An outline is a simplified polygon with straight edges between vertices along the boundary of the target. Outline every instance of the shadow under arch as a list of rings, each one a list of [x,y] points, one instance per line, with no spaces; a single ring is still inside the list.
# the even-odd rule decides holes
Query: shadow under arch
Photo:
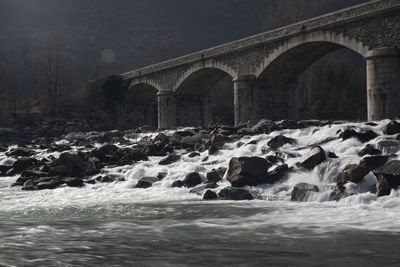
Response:
[[[340,58],[344,55],[350,58],[346,64],[353,64],[352,61],[357,65],[361,60],[363,71],[363,83],[360,94],[363,99],[362,103],[365,107],[365,118],[366,116],[366,100],[365,71],[364,48],[355,50],[350,47],[328,41],[310,41],[287,47],[283,46],[278,49],[269,55],[265,61],[265,68],[258,70],[256,83],[257,101],[257,113],[260,118],[265,118],[274,120],[287,119],[297,120],[300,119],[321,119],[321,114],[311,113],[305,118],[301,116],[300,111],[302,90],[307,90],[307,87],[311,88],[313,84],[302,81],[299,85],[299,77],[306,73],[312,78],[313,72],[315,76],[321,73],[316,69],[312,70],[310,66],[318,65],[321,71],[326,67],[320,62],[324,59],[328,59],[329,63],[333,64],[339,58],[331,59],[336,56]],[[323,88],[318,88],[321,98],[328,97],[339,97],[327,92],[322,92]],[[327,80],[327,88],[335,89],[334,81]],[[336,71],[333,69],[329,70],[325,69],[329,71]],[[336,111],[331,111],[333,115]]]
[[[147,83],[142,82],[133,84],[129,87],[124,103],[124,118],[127,123],[130,127],[134,128],[146,125],[151,126],[157,127],[158,123],[158,110],[157,97],[158,89],[152,85]]]
[[[222,124],[233,125],[234,121],[233,78],[230,74],[218,68],[204,68],[191,72],[181,83],[175,90],[177,126],[207,126],[211,124]]]

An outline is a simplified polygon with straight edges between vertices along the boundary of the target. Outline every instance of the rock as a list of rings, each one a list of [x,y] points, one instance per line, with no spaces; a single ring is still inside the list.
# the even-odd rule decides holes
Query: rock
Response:
[[[202,185],[194,188],[189,191],[189,193],[193,193],[201,196],[202,195],[203,195],[204,190],[207,189],[211,189],[209,188],[213,189],[218,187],[218,185],[216,184],[210,183],[208,184]]]
[[[356,132],[355,130],[351,129],[347,129],[340,133],[339,137],[342,138],[343,141],[352,138],[356,138],[360,141],[364,143],[376,138],[379,135],[374,132],[375,131],[369,130],[363,133],[361,132]]]
[[[326,152],[326,157],[328,158],[332,158],[336,159],[339,158],[335,153],[331,152]]]
[[[291,138],[288,138],[282,135],[280,135],[271,139],[267,144],[271,149],[276,150],[285,145],[286,144],[294,144],[295,142],[295,140]]]
[[[263,158],[255,157],[242,157],[240,158],[233,158],[230,160],[229,167],[227,175],[227,180],[235,187],[250,186],[254,186],[265,183],[265,179],[267,174],[268,169],[273,165]]]
[[[20,158],[13,164],[12,168],[7,171],[5,175],[7,176],[11,176],[22,172],[25,170],[30,169],[36,166],[39,162],[39,161],[33,158]]]
[[[392,135],[400,133],[400,124],[396,121],[392,121],[386,125],[383,130],[383,133],[386,135]]]
[[[330,195],[330,200],[333,201],[339,201],[341,199],[352,195],[351,193],[347,192],[346,188],[343,185],[339,184],[339,186],[338,184]]]
[[[5,154],[10,157],[27,157],[31,156],[35,154],[31,149],[22,147],[20,147],[18,148],[12,149],[12,150],[6,153]]]
[[[100,176],[96,177],[96,181],[98,182],[105,183],[111,183],[116,181],[117,179],[118,181],[119,176],[113,175],[108,175],[104,176]]]
[[[362,157],[366,155],[379,155],[383,152],[380,150],[375,148],[373,145],[369,144],[365,146],[358,154],[361,158]]]
[[[360,165],[366,168],[370,171],[372,171],[382,166],[387,162],[390,157],[391,156],[369,156],[371,157],[366,157],[361,160],[359,164]]]
[[[348,165],[338,174],[337,179],[337,183],[340,184],[344,184],[348,182],[357,183],[361,182],[363,179],[370,171],[366,168],[360,165],[354,164],[352,165]]]
[[[382,140],[384,141],[380,141],[377,143],[377,147],[386,153],[395,153],[399,150],[400,146],[400,142],[396,140]]]
[[[156,177],[157,177],[158,181],[162,181],[167,175],[167,173],[165,172],[159,172]]]
[[[188,157],[191,158],[197,157],[201,155],[201,154],[197,152],[193,152],[189,154]]]
[[[304,183],[300,183],[295,185],[293,190],[291,194],[291,201],[295,201],[302,202],[306,201],[310,193],[315,192],[319,192],[319,190],[318,186],[310,184]]]
[[[222,167],[221,167],[217,169],[214,169],[206,175],[207,179],[207,183],[216,183],[222,180],[224,175],[225,175],[227,169]]]
[[[326,160],[326,154],[324,150],[320,147],[319,146],[317,147],[312,148],[310,152],[304,156],[302,161],[300,162],[300,166],[308,170],[311,170],[315,168],[316,166],[320,164]]]
[[[0,145],[0,152],[6,152],[8,150],[8,146],[4,145]]]
[[[181,143],[182,147],[184,148],[188,148],[192,149],[196,146],[200,146],[202,143],[202,139],[207,139],[208,137],[208,135],[200,134],[195,134],[197,135],[183,137]]]
[[[256,125],[251,128],[251,132],[259,134],[268,133],[269,133],[277,129],[277,128],[274,122],[269,120],[261,119]]]
[[[60,186],[63,183],[57,178],[51,178],[50,180],[37,183],[36,186],[37,189],[39,190],[50,189],[54,189]]]
[[[280,157],[276,156],[275,156],[269,155],[271,156],[266,156],[266,161],[267,159],[270,163],[274,164],[283,163],[284,161],[284,159]]]
[[[136,188],[147,188],[152,187],[153,183],[154,183],[160,180],[159,179],[155,177],[144,177],[140,179],[135,187]]]
[[[375,186],[375,192],[378,197],[389,195],[390,195],[392,187],[391,189],[391,187],[388,180],[383,176],[380,176]]]
[[[66,184],[67,186],[72,187],[83,187],[84,185],[84,181],[82,179],[78,178],[64,178],[63,180],[62,178],[62,182]]]
[[[133,162],[142,161],[148,161],[148,157],[144,152],[135,150],[127,150],[129,151],[125,151],[125,155],[121,158],[121,161]]]
[[[182,158],[181,157],[180,155],[169,155],[169,156],[163,159],[159,162],[159,165],[169,165],[178,161]]]
[[[8,171],[12,168],[12,166],[8,166],[0,165],[0,176],[5,176]]]
[[[387,179],[391,188],[396,189],[399,187],[400,183],[400,161],[399,160],[395,160],[388,162],[383,166],[373,171],[376,177],[380,177],[382,176]]]
[[[222,135],[212,135],[210,141],[210,146],[208,150],[210,156],[214,154],[224,146],[226,138]]]
[[[218,195],[214,192],[210,190],[208,190],[204,193],[203,198],[203,200],[214,200],[218,199]]]
[[[255,131],[249,128],[242,128],[238,130],[237,133],[238,135],[243,136],[249,135],[251,136],[257,134]]]
[[[282,121],[281,121],[276,124],[277,128],[281,130],[284,129],[296,129],[298,128],[298,124],[297,121],[288,120],[284,120]]]
[[[110,144],[106,144],[108,145],[104,145],[98,149],[98,152],[104,155],[111,155],[115,154],[118,150],[118,147],[114,145]]]
[[[193,172],[186,175],[183,181],[184,186],[185,186],[189,188],[195,187],[197,185],[201,183],[201,178],[198,172]]]
[[[264,183],[272,184],[280,181],[284,179],[287,173],[291,170],[286,163],[277,167],[273,170],[267,173],[267,178],[266,178]]]
[[[250,191],[248,189],[232,187],[227,187],[223,189],[218,193],[218,197],[225,200],[253,200],[254,198]]]
[[[179,180],[175,181],[174,181],[171,186],[174,187],[179,187],[179,188],[184,186],[184,185],[183,181]]]
[[[89,167],[87,163],[78,155],[76,154],[66,153],[62,153],[59,159],[61,163],[62,164],[68,169],[71,175],[81,175],[87,172],[88,167]]]

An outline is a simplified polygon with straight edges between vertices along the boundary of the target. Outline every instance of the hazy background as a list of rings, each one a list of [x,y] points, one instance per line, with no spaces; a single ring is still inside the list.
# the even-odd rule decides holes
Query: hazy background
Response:
[[[60,107],[71,102],[71,96],[81,91],[87,81],[106,75],[122,73],[140,67],[237,39],[366,1],[362,0],[0,0],[0,112],[14,114],[20,109],[46,109],[48,96],[49,81],[56,83],[59,101],[53,105]],[[308,86],[309,101],[321,99],[322,87],[333,83],[326,80],[327,74],[337,72],[336,76],[328,75],[331,80],[340,79],[343,85],[358,79],[354,73],[354,65],[360,75],[363,75],[362,60],[344,51],[340,56],[332,56],[314,65],[314,70],[322,73],[308,72],[300,82]],[[347,81],[343,77],[343,73],[351,73]],[[325,107],[328,103],[317,103]],[[338,66],[333,70],[329,66]],[[362,85],[354,85],[362,89]],[[309,86],[314,83],[314,89]],[[30,100],[29,105],[24,100]]]

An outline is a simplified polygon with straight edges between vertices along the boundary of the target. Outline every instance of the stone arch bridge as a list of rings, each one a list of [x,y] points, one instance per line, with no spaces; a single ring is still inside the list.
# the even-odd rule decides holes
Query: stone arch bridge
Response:
[[[210,102],[210,90],[223,79],[231,83],[234,97],[234,124],[263,118],[272,119],[298,119],[298,95],[287,88],[294,81],[315,61],[330,52],[345,47],[357,53],[365,58],[367,71],[367,86],[368,120],[375,120],[400,117],[400,0],[375,0],[318,17],[188,55],[122,74],[123,78],[129,81],[132,88],[142,85],[149,85],[157,89],[158,109],[158,128],[168,128],[178,126],[195,126],[208,125],[211,119]]]

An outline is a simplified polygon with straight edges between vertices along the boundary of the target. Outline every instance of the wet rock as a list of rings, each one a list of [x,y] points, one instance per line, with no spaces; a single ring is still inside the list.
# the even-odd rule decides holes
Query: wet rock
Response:
[[[310,184],[304,183],[300,183],[295,185],[293,190],[291,194],[291,201],[303,202],[306,201],[309,194],[314,192],[318,192],[320,191],[318,187],[318,186]]]
[[[183,185],[189,188],[195,187],[197,185],[201,183],[201,178],[198,172],[193,172],[186,175],[183,181]]]
[[[269,155],[271,156],[266,156],[266,161],[267,159],[270,163],[275,164],[283,163],[284,161],[284,159],[280,157],[276,156],[275,156]]]
[[[179,188],[184,186],[184,185],[183,181],[179,180],[175,181],[174,181],[171,186],[174,188],[174,187],[178,187]]]
[[[107,144],[105,145],[104,145],[98,149],[98,152],[104,155],[111,155],[115,154],[118,150],[118,147],[115,145],[111,144]]]
[[[191,136],[187,136],[183,138],[182,139],[181,144],[183,148],[187,148],[192,149],[196,146],[201,146],[202,142],[203,139],[207,139],[208,137],[208,135],[202,134],[198,134]]]
[[[255,140],[253,140],[249,142],[245,145],[257,145],[258,142]]]
[[[285,145],[286,144],[294,144],[295,142],[295,140],[291,138],[288,138],[282,135],[280,135],[271,139],[267,144],[271,149],[276,150]]]
[[[380,149],[386,153],[396,153],[400,148],[400,142],[396,140],[382,140],[384,141],[379,141],[377,144],[378,149]]]
[[[180,130],[182,131],[177,131],[173,134],[176,135],[183,137],[194,136],[196,133],[192,130]]]
[[[298,128],[298,124],[297,121],[288,120],[285,120],[281,121],[276,124],[277,128],[278,129],[282,130],[283,129],[296,129]]]
[[[99,170],[95,170],[90,164],[82,159],[82,157],[77,154],[66,153],[62,153],[59,159],[52,162],[49,167],[49,176],[59,176],[80,177],[88,175],[93,175],[99,172]]]
[[[230,160],[229,167],[227,175],[227,180],[235,187],[240,187],[248,185],[251,186],[255,186],[259,184],[265,183],[265,179],[267,174],[268,169],[273,165],[263,158],[255,157],[242,157],[240,158],[233,158]]]
[[[261,134],[265,133],[269,133],[273,131],[277,128],[274,122],[269,120],[261,119],[256,125],[251,128],[251,131],[254,133]]]
[[[124,156],[122,156],[121,161],[122,162],[129,162],[128,164],[132,163],[133,162],[144,161],[148,161],[148,157],[144,152],[132,149],[133,150],[127,149],[129,150],[124,150]]]
[[[364,143],[376,138],[379,135],[374,132],[375,131],[369,130],[365,132],[356,132],[355,130],[351,129],[347,129],[340,133],[339,137],[342,138],[343,141],[352,138],[356,138],[360,141]]]
[[[36,184],[36,188],[39,190],[51,189],[55,189],[61,185],[62,183],[62,181],[58,178],[60,177],[46,177],[41,179],[42,181],[36,180],[38,181],[34,181]]]
[[[241,128],[243,129],[239,129],[237,132],[238,135],[243,136],[249,135],[250,136],[256,135],[257,133],[253,130],[249,128]]]
[[[8,170],[5,175],[8,176],[10,176],[18,174],[24,171],[24,170],[31,169],[38,165],[39,163],[39,161],[33,158],[21,158],[14,162],[14,163],[11,169]]]
[[[218,195],[219,198],[225,200],[253,200],[254,198],[250,191],[248,189],[242,188],[230,187],[226,187],[219,192]]]
[[[379,155],[383,152],[382,151],[374,147],[374,145],[369,144],[365,146],[358,154],[361,158],[362,157],[366,155]]]
[[[370,171],[366,168],[360,165],[354,164],[352,165],[347,165],[338,175],[336,179],[338,184],[344,184],[348,182],[357,183],[361,182],[363,179]]]
[[[218,199],[218,195],[214,192],[210,190],[208,190],[204,193],[203,198],[203,200],[214,200]]]
[[[333,191],[330,195],[330,200],[333,201],[338,201],[343,198],[351,196],[352,194],[348,192],[344,186],[340,184],[336,186]]]
[[[100,176],[96,177],[95,181],[102,183],[111,183],[116,181],[117,179],[118,181],[119,176],[113,175],[107,175],[105,176]]]
[[[160,180],[159,179],[155,177],[144,177],[140,179],[135,187],[136,188],[140,188],[144,189],[147,188],[152,187],[153,183],[154,183]]]
[[[148,156],[167,156],[169,150],[165,150],[165,147],[167,147],[163,144],[157,144],[153,143],[155,144],[149,144],[145,145],[141,152]]]
[[[180,155],[169,155],[169,156],[163,159],[159,162],[159,165],[169,165],[178,161],[182,158],[181,157]]]
[[[390,195],[392,187],[391,189],[391,187],[388,180],[383,176],[380,176],[375,186],[375,192],[378,197],[380,197]]]
[[[190,158],[194,158],[200,156],[200,153],[196,152],[193,152],[189,154],[188,157]]]
[[[331,152],[326,152],[326,157],[328,158],[332,158],[336,159],[339,158],[335,153]]]
[[[392,135],[400,133],[400,124],[396,121],[392,121],[386,125],[383,130],[383,133],[386,135]]]
[[[212,135],[210,141],[210,146],[208,150],[210,156],[214,154],[224,146],[226,139],[223,135]]]
[[[387,162],[390,157],[391,156],[369,156],[371,157],[366,157],[361,160],[359,164],[364,167],[368,169],[370,171],[372,171],[382,166]]]
[[[12,166],[8,166],[0,165],[0,176],[5,176],[8,171],[12,168]]]
[[[82,179],[78,178],[63,178],[62,181],[63,184],[64,182],[67,186],[72,187],[83,187],[84,185],[84,181]]]
[[[206,175],[207,179],[207,183],[216,183],[222,180],[227,170],[227,168],[221,167],[217,169],[214,169]]]
[[[8,150],[8,146],[4,145],[0,145],[0,152],[6,152]]]
[[[326,159],[326,153],[320,146],[312,148],[310,152],[304,156],[302,161],[300,162],[300,166],[308,170],[312,170],[313,169],[318,165],[325,161]]]
[[[31,156],[35,154],[35,152],[28,148],[20,147],[18,148],[12,149],[12,150],[6,153],[5,154],[10,157],[27,157]]]
[[[167,175],[167,173],[165,172],[159,172],[156,177],[157,177],[158,181],[162,181]]]
[[[284,164],[277,167],[273,170],[267,173],[267,176],[265,180],[264,179],[264,183],[268,184],[272,184],[280,181],[284,179],[287,174],[291,169],[289,168],[287,164]]]
[[[210,184],[201,185],[190,190],[189,193],[191,193],[196,194],[201,196],[206,189],[214,189],[218,187],[218,185],[214,183],[208,183]]]
[[[387,179],[391,188],[396,189],[400,186],[400,161],[398,160],[395,160],[388,162],[383,166],[373,171],[376,177],[381,177],[381,176]]]

